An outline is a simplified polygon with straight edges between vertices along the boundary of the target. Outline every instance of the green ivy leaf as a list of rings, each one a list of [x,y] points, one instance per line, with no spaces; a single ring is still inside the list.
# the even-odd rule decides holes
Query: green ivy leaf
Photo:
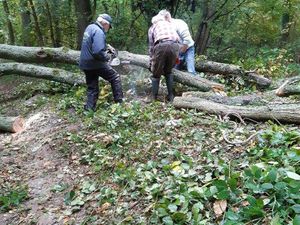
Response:
[[[158,208],[157,211],[158,216],[160,217],[164,217],[168,215],[167,211],[163,208]]]
[[[171,211],[169,212],[173,212],[172,213],[177,211],[178,207],[176,205],[172,204],[171,204],[167,206],[169,207],[167,208]]]
[[[177,212],[173,214],[172,217],[173,221],[175,221],[177,223],[181,223],[185,222],[187,217],[185,213],[179,212]]]
[[[298,174],[293,172],[287,171],[286,173],[288,177],[294,180],[296,180],[300,181],[300,175],[298,175]]]
[[[169,216],[167,216],[163,218],[162,221],[163,221],[165,225],[173,225],[174,224],[172,218]]]
[[[294,219],[293,220],[293,225],[300,225],[300,215],[296,215]]]
[[[295,212],[295,213],[300,214],[300,204],[296,204],[291,207]]]
[[[263,183],[261,186],[262,189],[267,190],[274,188],[272,187],[274,186],[270,183]]]

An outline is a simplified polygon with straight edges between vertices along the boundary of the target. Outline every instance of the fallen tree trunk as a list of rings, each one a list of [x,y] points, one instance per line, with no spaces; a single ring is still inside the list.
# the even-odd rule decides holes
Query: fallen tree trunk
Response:
[[[1,63],[0,66],[0,76],[15,74],[28,77],[39,78],[68,84],[73,85],[81,85],[85,84],[84,78],[83,74],[78,74],[69,72],[61,69],[57,69],[39,66],[29,64],[19,63]]]
[[[300,93],[300,87],[297,85],[292,85],[295,83],[299,81],[300,79],[300,77],[292,77],[294,78],[287,79],[276,91],[276,95],[282,97],[287,97],[291,95],[299,95]]]
[[[80,52],[72,50],[65,48],[52,48],[30,47],[16,46],[10,45],[0,44],[0,58],[10,59],[19,62],[42,63],[46,63],[53,62],[70,64],[77,65],[79,60]],[[185,85],[197,88],[202,91],[208,91],[214,89],[218,89],[223,90],[224,86],[221,84],[207,80],[207,79],[192,76],[188,73],[180,71],[173,69],[174,76],[174,80]],[[124,51],[119,51],[119,57],[122,62],[128,63],[146,68],[148,68],[149,64],[149,57],[145,55],[139,55]]]
[[[239,66],[231,64],[227,64],[205,60],[204,61],[200,61],[196,62],[195,66],[197,71],[203,72],[207,72],[217,74],[229,75],[228,74],[240,76],[244,79],[251,82],[256,83],[259,87],[264,88],[268,88],[271,84],[271,80],[252,71],[246,71]]]
[[[182,97],[193,98],[193,97],[205,99],[211,101],[222,104],[229,105],[251,105],[255,106],[262,105],[266,105],[270,103],[275,101],[278,104],[284,104],[283,99],[277,96],[276,96],[274,91],[270,91],[261,93],[257,93],[245,95],[229,97],[230,96],[225,96],[221,94],[213,92],[202,92],[193,91],[189,92],[186,92],[182,93]]]
[[[0,129],[1,131],[10,132],[14,133],[22,131],[24,128],[24,119],[20,117],[8,117],[0,116]]]
[[[278,104],[263,106],[257,106],[253,107],[247,106],[230,106],[199,98],[189,97],[175,97],[173,104],[176,108],[184,108],[197,109],[205,112],[211,114],[221,115],[225,115],[235,113],[233,114],[238,114],[242,117],[253,119],[259,121],[273,120],[283,122],[291,123],[300,124],[300,104],[288,104],[276,105]]]

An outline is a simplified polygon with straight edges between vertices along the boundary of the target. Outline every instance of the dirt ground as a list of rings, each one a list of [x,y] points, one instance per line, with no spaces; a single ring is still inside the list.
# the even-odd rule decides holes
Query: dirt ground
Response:
[[[25,117],[25,130],[19,133],[14,134],[6,133],[0,133],[0,188],[5,190],[15,186],[20,186],[28,187],[28,194],[29,198],[20,205],[5,213],[0,213],[0,225],[17,224],[38,224],[42,225],[59,224],[76,224],[81,222],[84,218],[84,208],[70,217],[66,215],[65,210],[67,209],[64,200],[65,193],[80,183],[83,177],[86,178],[92,175],[87,166],[80,164],[76,153],[71,152],[67,155],[59,151],[57,147],[61,142],[60,136],[62,130],[72,132],[77,132],[80,128],[80,124],[68,124],[64,121],[55,113],[48,108],[35,111]],[[4,82],[0,80],[0,93],[2,105],[15,98],[12,92],[16,91],[16,82],[13,80]],[[57,192],[53,191],[53,187],[59,184],[63,184],[68,188],[63,192]],[[18,109],[4,109],[5,114],[12,115],[18,114]],[[35,98],[27,99],[27,104],[34,102]]]

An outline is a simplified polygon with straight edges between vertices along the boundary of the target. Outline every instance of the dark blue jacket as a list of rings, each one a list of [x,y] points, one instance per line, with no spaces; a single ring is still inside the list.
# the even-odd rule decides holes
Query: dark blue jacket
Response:
[[[96,69],[103,68],[109,59],[109,58],[106,52],[106,36],[104,30],[100,24],[96,22],[97,23],[91,24],[86,28],[84,33],[81,47],[81,51],[79,65],[80,69],[85,70],[91,70]]]

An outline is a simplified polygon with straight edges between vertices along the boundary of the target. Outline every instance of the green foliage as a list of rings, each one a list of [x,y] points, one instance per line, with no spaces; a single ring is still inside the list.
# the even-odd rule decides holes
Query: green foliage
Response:
[[[2,192],[3,190],[0,192],[0,212],[5,212],[10,210],[13,208],[18,206],[24,201],[28,198],[28,194],[27,189],[26,187],[17,187],[6,191],[7,192]]]
[[[70,148],[74,145],[81,154],[81,162],[92,166],[99,175],[100,189],[94,186],[93,190],[98,191],[97,199],[100,206],[113,207],[116,221],[128,221],[132,223],[165,224],[212,224],[221,223],[220,218],[216,218],[213,206],[214,202],[222,200],[227,202],[227,207],[223,214],[222,224],[243,224],[251,222],[260,223],[288,224],[298,220],[300,199],[299,192],[300,185],[299,174],[300,153],[298,147],[300,143],[300,136],[297,131],[274,125],[259,134],[257,143],[235,159],[225,159],[222,151],[218,154],[211,153],[212,148],[205,144],[205,140],[212,135],[218,136],[219,125],[210,119],[209,123],[214,132],[203,130],[200,125],[205,126],[205,120],[200,113],[190,110],[175,111],[172,107],[165,107],[156,103],[143,106],[137,102],[118,104],[109,104],[107,95],[103,92],[106,101],[100,102],[99,110],[94,113],[86,115],[81,109],[83,91],[80,87],[59,100],[65,107],[66,112],[72,107],[84,123],[84,131],[72,134],[68,133],[62,134],[67,141],[65,147]],[[77,204],[85,202],[87,198],[78,193],[68,200],[70,205],[73,200]],[[84,195],[89,196],[91,183],[78,191]],[[145,214],[130,208],[137,202],[145,210]],[[201,151],[197,151],[198,146],[202,146]]]

